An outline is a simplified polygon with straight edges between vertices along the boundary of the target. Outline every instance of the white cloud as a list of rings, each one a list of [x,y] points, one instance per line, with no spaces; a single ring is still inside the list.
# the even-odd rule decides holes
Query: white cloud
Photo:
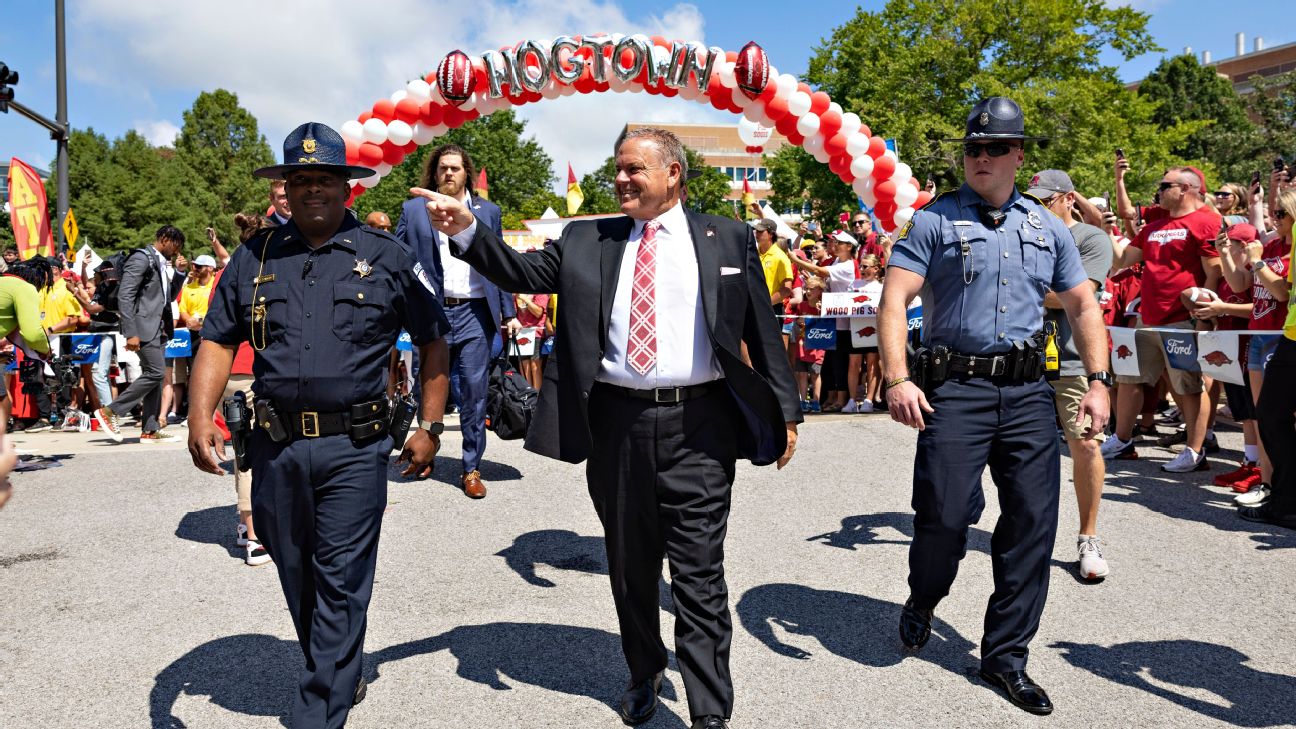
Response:
[[[605,32],[642,33],[705,42],[705,20],[697,6],[681,3],[656,16],[625,9],[616,0],[484,0],[474,3],[430,3],[423,0],[391,0],[381,3],[358,3],[330,0],[272,3],[232,0],[220,3],[159,3],[154,0],[85,0],[72,6],[73,64],[83,81],[118,91],[145,113],[152,113],[150,92],[230,89],[258,119],[274,150],[287,132],[309,118],[337,125],[402,87],[409,80],[432,71],[448,51],[458,48],[472,55],[525,39],[550,39],[557,35]],[[556,174],[564,178],[568,160],[582,174],[604,161],[621,126],[628,121],[700,121],[726,118],[708,107],[644,94],[601,94],[545,102],[521,108],[529,130],[554,159]],[[156,121],[146,134],[168,132]]]
[[[133,128],[146,138],[150,144],[156,147],[172,146],[181,129],[170,121],[165,120],[139,121],[135,122]]]

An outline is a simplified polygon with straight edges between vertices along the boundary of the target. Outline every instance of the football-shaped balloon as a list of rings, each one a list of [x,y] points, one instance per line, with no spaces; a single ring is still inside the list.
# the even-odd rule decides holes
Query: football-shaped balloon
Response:
[[[769,81],[769,63],[767,55],[763,48],[755,42],[751,41],[745,45],[739,53],[734,68],[734,75],[738,89],[749,98],[754,100],[762,93]]]
[[[461,105],[471,97],[476,85],[476,75],[470,58],[460,50],[454,50],[444,58],[438,68],[437,75],[437,85],[443,97],[457,106]]]

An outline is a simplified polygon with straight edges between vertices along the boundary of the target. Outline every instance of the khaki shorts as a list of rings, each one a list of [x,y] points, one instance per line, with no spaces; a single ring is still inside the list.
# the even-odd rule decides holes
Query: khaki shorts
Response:
[[[1168,356],[1159,333],[1140,331],[1135,334],[1136,348],[1140,371],[1138,376],[1121,375],[1116,377],[1117,384],[1155,384],[1159,379],[1163,371],[1167,373],[1167,378],[1174,393],[1181,395],[1196,395],[1204,391],[1203,378],[1201,372],[1192,372],[1170,368],[1168,362]],[[1191,321],[1162,324],[1159,328],[1170,328],[1188,330],[1195,329]]]
[[[1084,429],[1090,425],[1091,418],[1086,417],[1085,422],[1077,426],[1075,420],[1081,399],[1089,391],[1089,384],[1086,376],[1062,376],[1051,384],[1054,389],[1056,411],[1067,441],[1084,440]],[[1102,443],[1106,438],[1105,433],[1098,432],[1091,440]]]
[[[191,358],[185,357],[170,359],[172,372],[172,384],[179,385],[187,384],[190,368],[191,370]]]

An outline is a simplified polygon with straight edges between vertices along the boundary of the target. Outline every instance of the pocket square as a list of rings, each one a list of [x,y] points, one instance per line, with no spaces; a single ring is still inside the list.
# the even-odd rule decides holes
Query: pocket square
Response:
[[[741,273],[739,268],[730,267],[726,267],[722,266],[719,273],[723,276],[731,275],[735,275]]]

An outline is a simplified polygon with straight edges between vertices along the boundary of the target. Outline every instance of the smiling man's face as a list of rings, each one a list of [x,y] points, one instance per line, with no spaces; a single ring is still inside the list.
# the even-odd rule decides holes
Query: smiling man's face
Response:
[[[346,180],[337,173],[322,169],[306,169],[290,173],[286,178],[286,191],[294,222],[307,235],[332,235],[340,225],[345,212],[345,203],[349,192]]]
[[[668,210],[678,201],[681,169],[679,163],[667,162],[666,156],[655,141],[644,138],[633,138],[624,142],[617,151],[616,161],[615,191],[622,213],[639,220],[651,220]]]

